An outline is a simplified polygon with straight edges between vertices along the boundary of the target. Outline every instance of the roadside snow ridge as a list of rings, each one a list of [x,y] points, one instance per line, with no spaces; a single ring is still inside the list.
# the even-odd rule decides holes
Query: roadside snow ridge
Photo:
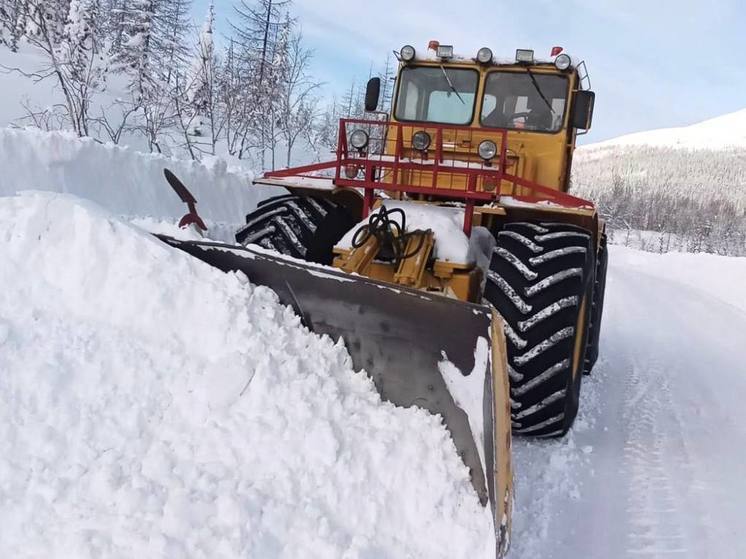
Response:
[[[243,275],[221,273],[89,204],[66,195],[37,193],[0,198],[0,497],[0,557],[214,557],[298,558],[488,557],[495,551],[489,509],[481,507],[441,419],[416,408],[402,409],[382,401],[365,373],[354,372],[343,344],[308,332],[269,289],[252,286]]]

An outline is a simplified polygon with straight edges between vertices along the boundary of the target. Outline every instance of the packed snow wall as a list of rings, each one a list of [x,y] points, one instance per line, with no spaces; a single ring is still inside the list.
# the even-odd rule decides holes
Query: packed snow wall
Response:
[[[168,166],[188,186],[198,201],[198,210],[209,223],[242,224],[246,212],[254,208],[258,201],[281,191],[269,188],[254,188],[251,183],[254,174],[236,167],[230,167],[224,159],[212,158],[204,162],[172,159],[161,155],[141,153],[125,147],[100,143],[88,138],[81,139],[69,132],[46,132],[35,129],[16,129],[6,128],[0,130],[0,195],[11,195],[22,190],[41,190],[73,194],[94,201],[115,214],[126,218],[147,217],[165,221],[178,220],[185,212],[185,208],[164,180],[163,169]]]

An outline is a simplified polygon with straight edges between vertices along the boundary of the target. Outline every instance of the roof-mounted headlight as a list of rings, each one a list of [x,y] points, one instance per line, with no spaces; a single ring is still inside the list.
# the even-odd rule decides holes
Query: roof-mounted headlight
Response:
[[[438,45],[436,51],[437,57],[445,59],[449,59],[453,57],[453,45]]]
[[[516,49],[516,62],[523,64],[533,64],[534,60],[534,51],[530,49]]]
[[[570,56],[566,54],[559,54],[555,59],[554,63],[556,68],[561,71],[567,70],[571,65],[572,61]]]
[[[431,137],[427,132],[423,131],[418,131],[413,134],[411,142],[413,148],[420,151],[424,151],[427,150],[431,143]]]
[[[400,53],[400,57],[402,61],[408,62],[412,61],[415,57],[416,52],[413,46],[409,45],[406,45],[401,48]]]
[[[490,140],[483,140],[478,147],[478,154],[483,160],[488,161],[492,159],[496,156],[497,152],[497,147],[494,141]]]
[[[488,64],[492,62],[493,58],[493,54],[491,50],[487,47],[483,47],[479,49],[476,57],[478,62],[482,64]]]
[[[355,148],[359,150],[363,149],[367,146],[369,139],[368,134],[364,130],[358,129],[351,133],[350,138],[350,144]]]

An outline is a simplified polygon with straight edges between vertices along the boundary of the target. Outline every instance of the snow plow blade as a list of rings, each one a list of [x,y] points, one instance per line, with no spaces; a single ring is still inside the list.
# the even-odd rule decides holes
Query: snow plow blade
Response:
[[[469,468],[472,484],[482,504],[491,507],[495,525],[498,558],[503,555],[508,545],[512,491],[510,455],[510,417],[502,321],[489,307],[459,301],[358,276],[351,276],[335,269],[299,262],[253,247],[243,247],[212,242],[183,241],[159,235],[161,240],[225,272],[241,271],[255,284],[273,288],[283,304],[291,306],[310,330],[336,339],[343,338],[356,369],[364,369],[371,378],[383,399],[404,407],[415,405],[441,416],[465,465]]]

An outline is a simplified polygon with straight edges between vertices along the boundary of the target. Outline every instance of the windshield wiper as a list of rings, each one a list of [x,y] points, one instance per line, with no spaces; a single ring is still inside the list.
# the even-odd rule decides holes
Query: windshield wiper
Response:
[[[534,75],[528,67],[525,68],[532,82],[534,87],[539,94],[541,98],[546,104],[552,114],[556,114],[551,104],[547,98],[541,90],[539,85]]]
[[[445,69],[443,65],[440,65],[440,68],[451,90],[455,93],[457,97],[461,102],[463,104],[465,104],[465,102],[456,89],[449,78]]]

